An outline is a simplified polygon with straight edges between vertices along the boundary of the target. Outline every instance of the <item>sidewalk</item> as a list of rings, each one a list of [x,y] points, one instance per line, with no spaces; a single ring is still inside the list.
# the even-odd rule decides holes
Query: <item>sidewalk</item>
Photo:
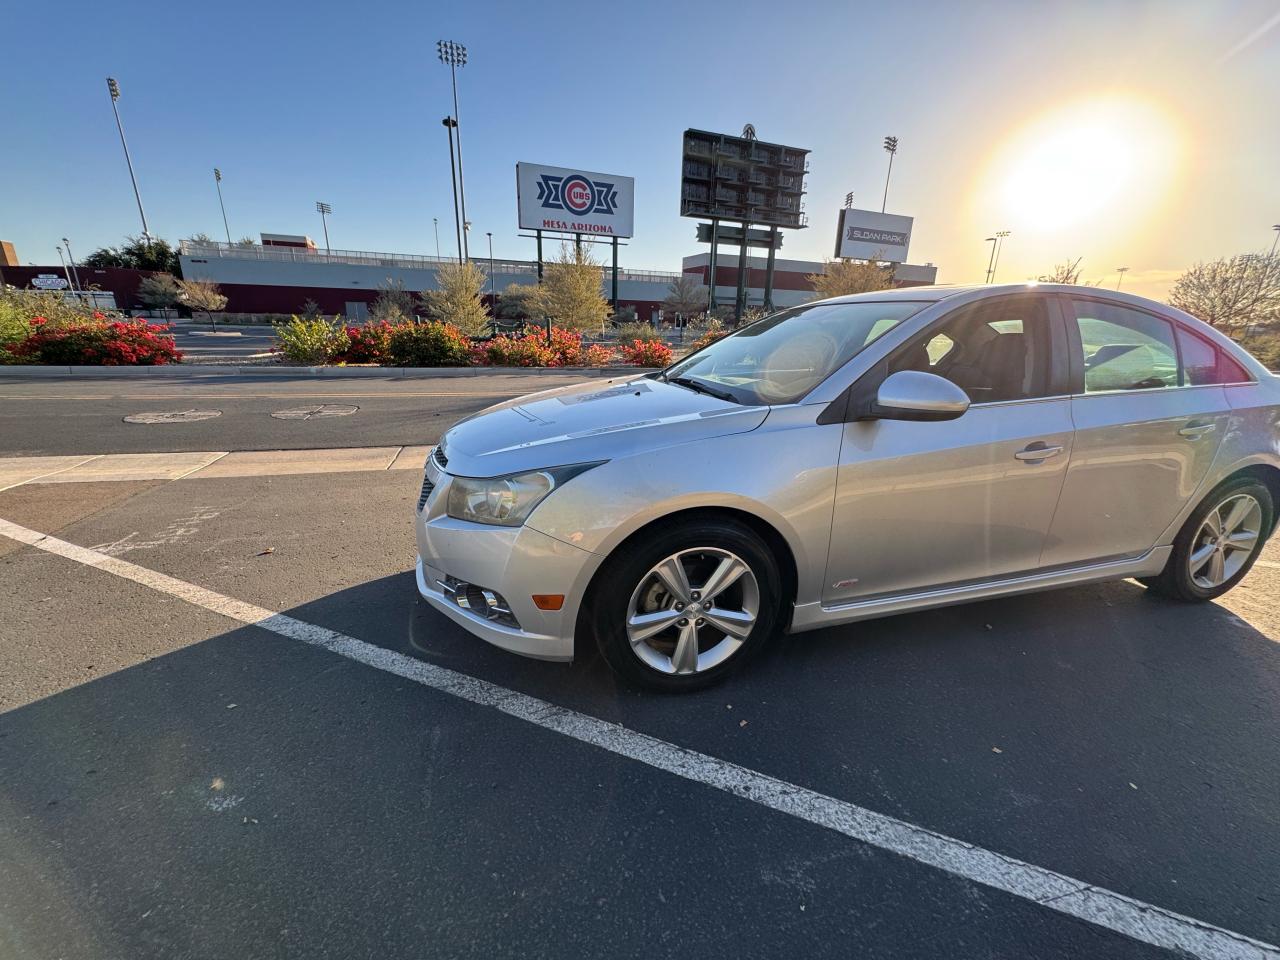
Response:
[[[24,457],[0,458],[0,491],[27,484],[155,480],[173,480],[392,470],[421,470],[432,445],[370,447],[228,452],[224,451]]]

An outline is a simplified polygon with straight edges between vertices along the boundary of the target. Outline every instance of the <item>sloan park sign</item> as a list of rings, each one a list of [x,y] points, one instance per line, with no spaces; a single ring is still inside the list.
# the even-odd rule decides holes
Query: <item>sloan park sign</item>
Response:
[[[625,238],[633,236],[634,204],[634,178],[525,163],[518,163],[516,167],[519,225],[521,229],[588,234]]]

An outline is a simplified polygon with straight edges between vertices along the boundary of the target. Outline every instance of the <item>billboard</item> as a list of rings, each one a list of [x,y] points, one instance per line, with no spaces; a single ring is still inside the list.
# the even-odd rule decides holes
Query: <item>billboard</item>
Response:
[[[519,228],[627,238],[633,236],[634,206],[634,178],[526,163],[516,163]]]
[[[912,217],[855,209],[842,209],[839,214],[835,253],[836,258],[869,259],[898,263],[906,262],[913,221]]]

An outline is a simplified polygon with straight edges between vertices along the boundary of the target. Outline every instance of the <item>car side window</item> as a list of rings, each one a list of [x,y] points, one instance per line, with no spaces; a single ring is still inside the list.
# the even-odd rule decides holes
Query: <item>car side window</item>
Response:
[[[1046,397],[1049,383],[1049,324],[1047,307],[1043,296],[1021,295],[992,299],[955,310],[930,327],[922,335],[899,350],[890,361],[891,371],[912,370],[937,374],[963,388],[974,404]]]
[[[1147,313],[1107,302],[1073,299],[1082,352],[1085,393],[1175,387],[1179,385],[1178,353],[1172,323]]]
[[[1203,338],[1180,326],[1177,332],[1178,343],[1181,353],[1185,385],[1194,386],[1250,382],[1254,379],[1235,360]]]

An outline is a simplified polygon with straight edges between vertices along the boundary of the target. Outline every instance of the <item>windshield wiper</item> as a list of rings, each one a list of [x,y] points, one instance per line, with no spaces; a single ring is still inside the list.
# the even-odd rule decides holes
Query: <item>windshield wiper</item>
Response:
[[[692,390],[734,403],[740,402],[735,396],[727,391],[721,390],[689,377],[679,376],[670,378],[664,377],[665,381],[683,386]]]

